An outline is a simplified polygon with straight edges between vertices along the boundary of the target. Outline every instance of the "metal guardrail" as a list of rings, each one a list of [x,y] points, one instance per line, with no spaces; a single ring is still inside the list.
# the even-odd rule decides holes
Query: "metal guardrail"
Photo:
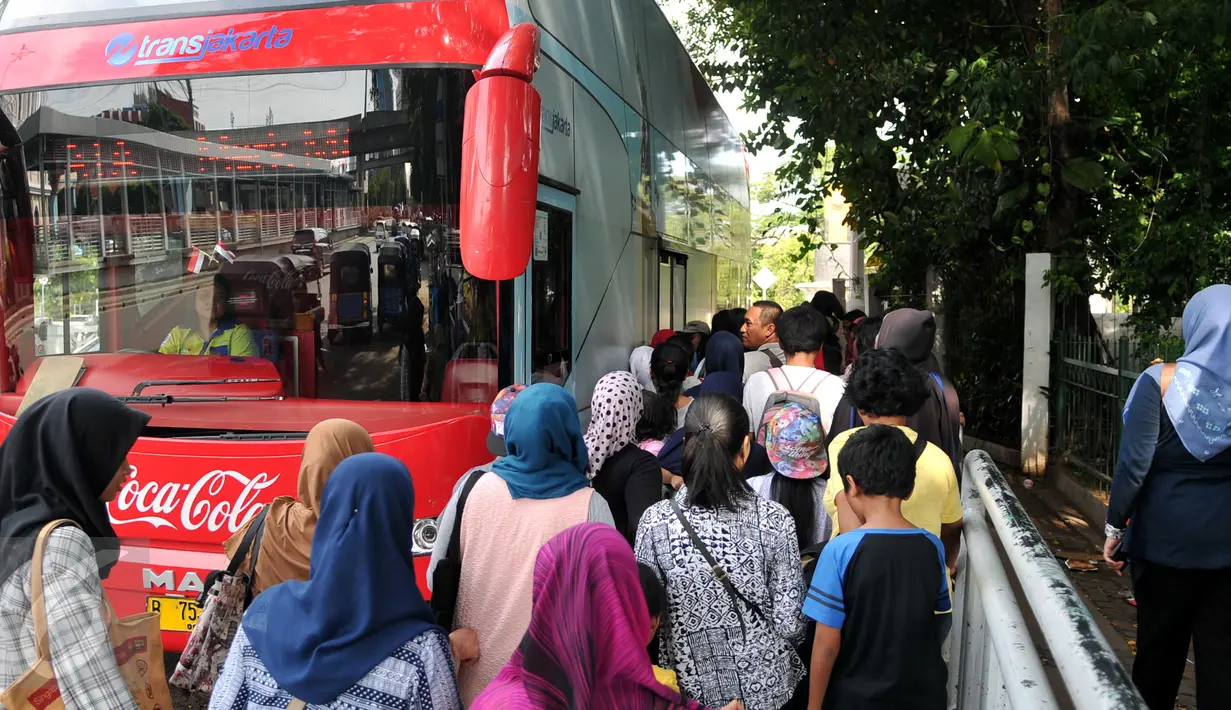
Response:
[[[949,675],[950,707],[958,710],[1075,708],[1081,710],[1146,710],[1146,706],[1082,600],[994,462],[985,451],[970,451],[963,464],[964,548],[955,583],[953,631],[950,638]],[[1044,663],[1043,650],[1052,661]]]

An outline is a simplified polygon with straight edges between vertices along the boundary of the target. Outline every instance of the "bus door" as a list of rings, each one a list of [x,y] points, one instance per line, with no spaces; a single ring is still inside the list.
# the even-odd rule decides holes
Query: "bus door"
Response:
[[[538,190],[533,250],[527,270],[513,285],[516,380],[525,383],[551,382],[573,390],[573,324],[572,320],[573,282],[573,254],[575,231],[576,196],[555,188],[540,184]]]

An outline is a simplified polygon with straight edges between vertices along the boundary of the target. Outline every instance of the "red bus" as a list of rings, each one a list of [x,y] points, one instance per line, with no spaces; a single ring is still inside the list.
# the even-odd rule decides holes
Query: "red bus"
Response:
[[[41,365],[51,358],[80,358],[74,384],[107,390],[154,416],[130,456],[134,473],[110,509],[123,554],[105,586],[120,613],[159,608],[168,650],[180,650],[195,620],[195,601],[208,571],[225,566],[220,544],[275,495],[294,495],[303,437],[314,424],[331,416],[353,419],[370,431],[378,449],[406,461],[417,483],[415,553],[429,553],[438,515],[460,473],[486,460],[487,406],[499,388],[513,382],[554,381],[574,391],[584,419],[593,383],[605,372],[627,366],[628,352],[659,327],[675,327],[745,301],[750,247],[747,172],[738,136],[653,0],[451,0],[361,4],[299,0],[229,0],[223,3],[89,1],[60,11],[33,0],[11,0],[0,9],[0,56],[10,57],[0,78],[0,310],[0,432],[6,432]],[[222,317],[245,334],[218,348],[208,325]]]

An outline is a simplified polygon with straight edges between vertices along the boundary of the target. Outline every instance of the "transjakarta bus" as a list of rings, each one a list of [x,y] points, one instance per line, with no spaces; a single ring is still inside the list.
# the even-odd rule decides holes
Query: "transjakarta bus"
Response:
[[[75,382],[123,397],[154,417],[129,457],[134,471],[109,513],[124,547],[106,586],[120,614],[159,609],[168,648],[179,651],[196,619],[195,598],[208,571],[226,566],[220,544],[275,495],[294,495],[303,437],[319,420],[344,416],[364,425],[380,450],[407,462],[417,485],[415,553],[428,554],[439,514],[461,472],[490,458],[484,445],[490,400],[511,382],[557,382],[575,392],[583,420],[595,380],[608,371],[627,367],[629,351],[656,329],[683,325],[744,301],[750,239],[746,165],[740,140],[653,0],[452,0],[365,4],[288,0],[153,0],[149,2],[8,0],[0,11],[0,176],[3,253],[0,349],[0,429],[7,432],[38,368],[56,357],[82,359]],[[256,351],[183,352],[175,334],[205,328],[213,311],[249,328]],[[378,252],[396,235],[408,268],[399,282]],[[375,332],[374,313],[393,306],[413,315]],[[322,248],[312,259],[291,253],[300,246]]]

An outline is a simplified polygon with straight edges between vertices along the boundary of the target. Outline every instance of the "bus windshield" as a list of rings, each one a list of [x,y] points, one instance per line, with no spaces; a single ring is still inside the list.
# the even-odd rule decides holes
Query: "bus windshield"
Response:
[[[32,206],[34,233],[33,307],[27,317],[7,321],[7,341],[25,365],[44,355],[121,352],[262,357],[286,368],[316,368],[321,398],[400,401],[490,402],[498,383],[496,284],[469,277],[461,263],[457,229],[463,104],[472,75],[459,69],[381,69],[200,77],[0,95],[0,105],[20,135]],[[319,342],[311,362],[287,357],[293,334],[308,331]],[[159,372],[141,373],[143,379],[158,379]]]

